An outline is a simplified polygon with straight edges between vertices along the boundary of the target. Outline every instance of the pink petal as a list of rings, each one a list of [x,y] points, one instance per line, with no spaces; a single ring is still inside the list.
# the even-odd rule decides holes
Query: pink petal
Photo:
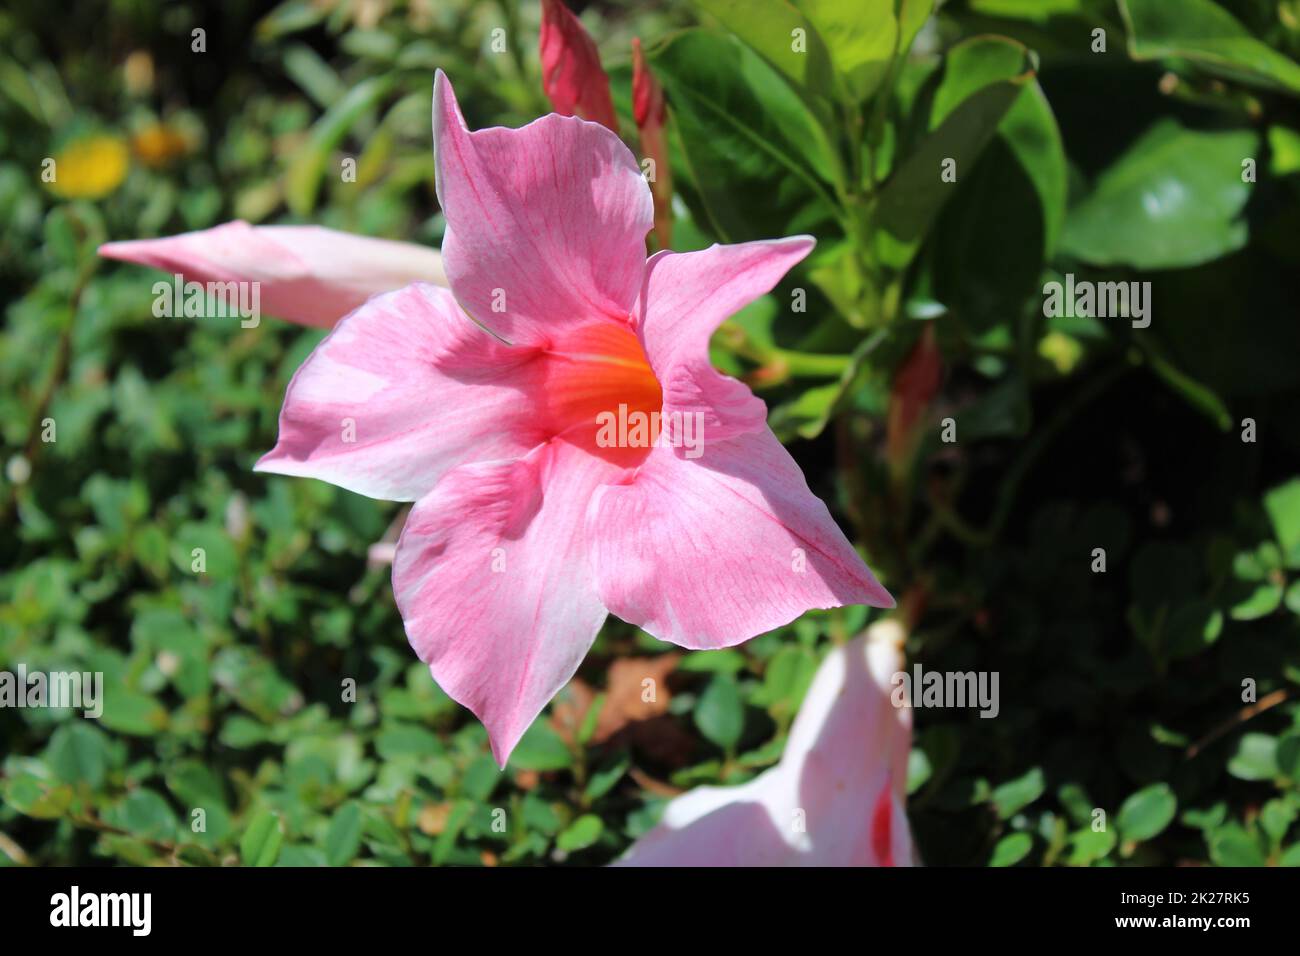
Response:
[[[492,128],[469,133],[446,76],[440,70],[435,81],[433,118],[438,196],[449,225],[443,241],[444,264],[456,298],[472,317],[509,341],[548,346],[558,332],[600,319],[625,322],[636,297],[645,264],[645,237],[653,222],[653,200],[633,156],[616,135],[596,123],[550,114],[519,129]]]
[[[392,500],[415,500],[430,491],[444,473],[464,461],[522,456],[546,439],[531,408],[542,383],[535,350],[505,346],[462,314],[448,290],[428,284],[415,284],[370,300],[334,328],[292,377],[281,412],[278,443],[255,465],[258,471],[317,478],[368,496]]]
[[[768,428],[708,445],[701,459],[681,458],[679,449],[654,448],[629,483],[603,488],[598,493],[587,520],[600,596],[611,612],[661,639],[696,649],[730,646],[787,623],[809,609],[858,604],[892,607],[893,601],[848,542],[821,501],[810,492],[800,470]]]
[[[473,463],[453,470],[413,508],[398,546],[393,572],[394,590],[410,642],[439,685],[453,698],[474,712],[488,729],[494,755],[502,766],[523,733],[548,701],[573,676],[606,616],[591,578],[581,521],[595,487],[618,476],[618,469],[564,441],[556,439],[520,460]]]
[[[708,345],[711,335],[724,320],[772,289],[791,267],[809,254],[815,242],[810,236],[715,246],[699,251],[683,253],[658,252],[648,260],[634,319],[648,358],[664,390],[664,411],[703,415],[703,434],[707,443],[758,428],[765,423],[765,406],[744,384],[718,373],[709,362]]]
[[[252,226],[240,220],[209,229],[163,238],[108,243],[98,248],[101,256],[146,265],[198,282],[259,281],[260,306],[265,312],[302,324],[327,328],[372,296],[419,281],[447,284],[438,250],[412,244],[360,236],[314,226]]]
[[[739,787],[699,787],[673,800],[667,805],[661,823],[636,842],[616,866],[853,866],[912,865],[914,852],[903,806],[906,765],[910,749],[911,715],[909,708],[894,708],[890,698],[890,679],[902,668],[901,629],[893,619],[875,623],[866,634],[830,652],[810,686],[779,764]]]

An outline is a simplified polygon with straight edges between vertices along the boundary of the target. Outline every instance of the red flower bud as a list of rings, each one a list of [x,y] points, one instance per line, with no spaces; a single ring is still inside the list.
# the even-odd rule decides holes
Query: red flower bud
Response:
[[[601,65],[596,45],[577,18],[561,0],[543,0],[539,47],[544,91],[558,114],[578,116],[603,125],[617,133],[618,123],[612,102],[608,77]]]
[[[653,177],[650,182],[654,200],[655,238],[659,249],[670,249],[672,220],[671,202],[672,194],[671,169],[668,154],[665,129],[667,110],[662,88],[646,64],[639,38],[633,38],[633,86],[632,93],[634,118],[638,127],[643,155],[652,161]]]
[[[942,356],[935,340],[933,322],[927,324],[917,343],[895,372],[890,398],[887,428],[887,457],[892,469],[897,473],[902,471],[913,449],[916,426],[940,387],[942,372]]]

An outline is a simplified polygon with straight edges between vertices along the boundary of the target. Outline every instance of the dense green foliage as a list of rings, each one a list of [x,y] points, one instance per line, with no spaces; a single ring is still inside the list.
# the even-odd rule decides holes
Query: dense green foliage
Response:
[[[600,44],[629,131],[630,37],[640,35],[670,100],[678,248],[812,232],[817,254],[716,337],[715,362],[759,388],[777,431],[906,612],[909,660],[930,670],[999,672],[1000,714],[917,709],[908,816],[927,864],[1300,864],[1300,329],[1293,290],[1300,252],[1300,10],[1295,0],[953,0],[932,19],[929,0],[697,0],[693,5],[593,3],[583,18]],[[773,762],[821,654],[867,625],[866,608],[817,612],[732,650],[683,654],[612,618],[581,671],[498,772],[481,725],[439,691],[407,646],[384,569],[365,560],[399,510],[318,482],[254,474],[250,465],[272,444],[284,385],[323,333],[273,321],[154,318],[150,272],[97,259],[98,243],[202,228],[230,220],[300,222],[435,244],[441,239],[429,143],[432,70],[451,74],[471,125],[520,124],[547,110],[536,66],[537,6],[529,0],[360,3],[165,3],[72,4],[53,19],[46,4],[13,0],[0,15],[0,446],[0,668],[103,671],[108,701],[98,722],[60,710],[0,709],[0,864],[114,861],[273,864],[607,862],[650,825],[673,788],[743,781]],[[894,373],[928,327],[943,357],[942,389],[924,398],[917,439],[885,451]],[[1044,314],[1044,282],[1150,281],[1150,321]],[[76,170],[77,150],[94,149],[99,175],[121,154],[122,180],[75,195],[40,183],[43,158]],[[664,712],[631,721],[614,705],[649,673],[667,682]],[[355,184],[336,175],[340,156],[358,158]],[[194,28],[207,29],[205,54],[191,50]],[[521,823],[495,832],[494,809]]]

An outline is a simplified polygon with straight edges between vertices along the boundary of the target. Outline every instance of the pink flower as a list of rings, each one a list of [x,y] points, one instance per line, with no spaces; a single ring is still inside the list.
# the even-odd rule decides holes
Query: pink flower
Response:
[[[601,65],[596,45],[577,18],[561,0],[543,0],[539,43],[543,88],[557,113],[566,116],[576,115],[605,126],[612,131],[618,132],[618,121],[612,102],[608,77]]]
[[[865,635],[831,651],[817,672],[792,728],[780,763],[741,787],[697,787],[667,804],[661,823],[638,840],[615,866],[911,866],[915,856],[904,808],[906,775],[911,733],[911,709],[892,706],[890,680],[904,666],[901,653],[902,629],[895,620],[887,619],[872,626]]]
[[[422,280],[446,285],[439,252],[425,246],[353,235],[316,226],[252,226],[239,220],[210,229],[163,238],[108,243],[100,247],[99,255],[182,275],[187,282],[260,282],[261,303],[267,312],[304,325],[329,327],[372,296]]]
[[[371,299],[338,324],[296,373],[286,393],[277,445],[256,465],[259,471],[315,477],[372,497],[416,502],[395,551],[393,583],[408,638],[440,686],[484,721],[501,765],[543,706],[571,678],[610,611],[664,640],[693,648],[727,647],[787,623],[809,608],[858,603],[893,605],[765,423],[765,406],[741,383],[715,372],[707,357],[709,336],[726,317],[769,290],[814,244],[807,236],[645,257],[644,240],[652,221],[652,200],[635,160],[615,134],[597,124],[551,114],[520,129],[467,130],[448,80],[437,74],[433,118],[439,199],[447,220],[442,257],[451,290],[420,283]],[[652,446],[648,428],[623,427],[661,413],[666,423]]]

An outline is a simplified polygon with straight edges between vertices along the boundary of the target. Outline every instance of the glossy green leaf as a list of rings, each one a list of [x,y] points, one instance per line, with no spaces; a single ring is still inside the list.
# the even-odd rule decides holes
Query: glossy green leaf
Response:
[[[1000,819],[1008,819],[1039,799],[1043,794],[1045,787],[1045,780],[1041,769],[1034,768],[1022,776],[1002,784],[992,791],[991,799]]]
[[[573,757],[571,751],[561,738],[549,727],[545,720],[535,720],[525,733],[510,756],[509,765],[516,769],[540,771],[565,769],[572,765]]]
[[[1207,839],[1210,857],[1218,866],[1233,867],[1263,867],[1267,861],[1264,849],[1261,845],[1258,836],[1236,823],[1229,823],[1213,832]]]
[[[738,241],[790,234],[833,219],[833,184],[841,178],[840,165],[825,131],[797,94],[767,62],[732,37],[697,29],[679,33],[648,55],[669,96],[685,156],[710,226],[724,241]]]
[[[244,866],[267,867],[274,865],[278,856],[283,839],[283,832],[281,820],[278,814],[267,811],[263,811],[253,818],[240,840],[240,856]]]
[[[360,806],[352,801],[339,807],[331,818],[325,841],[325,852],[329,866],[345,866],[355,858],[361,846],[362,828],[362,815]]]
[[[1275,535],[1285,554],[1290,554],[1300,547],[1300,478],[1293,478],[1288,482],[1269,491],[1264,498],[1264,505],[1271,521]]]
[[[831,63],[822,39],[795,3],[788,0],[766,0],[760,13],[756,14],[753,0],[693,0],[693,5],[716,18],[723,26],[770,62],[796,84],[814,93],[828,94],[831,88]]]
[[[1241,215],[1251,189],[1242,179],[1242,159],[1254,156],[1258,137],[1251,131],[1201,132],[1188,129],[1167,118],[1154,125],[1099,177],[1091,192],[1069,211],[1060,248],[1067,254],[1097,265],[1127,265],[1141,269],[1172,269],[1197,265],[1239,249],[1248,239],[1248,228]]]
[[[1025,858],[1032,849],[1033,843],[1032,835],[1021,832],[1011,834],[1002,838],[994,848],[989,864],[992,867],[1006,867],[1013,866]]]
[[[873,221],[877,227],[876,255],[886,264],[896,268],[904,267],[916,252],[942,208],[961,187],[963,176],[968,174],[1033,75],[1026,56],[1022,72],[1013,77],[976,85],[968,96],[953,95],[953,105],[936,117],[937,125],[889,178],[875,202]],[[955,181],[944,182],[945,167],[955,171]]]
[[[73,788],[69,785],[56,785],[29,775],[23,774],[3,780],[3,802],[24,815],[39,819],[55,819],[64,815],[73,801]]]
[[[829,53],[837,84],[852,101],[863,101],[869,99],[883,80],[898,44],[898,22],[895,16],[894,0],[796,0],[798,7],[817,30]]]
[[[1124,840],[1138,842],[1149,840],[1160,834],[1174,820],[1177,810],[1177,800],[1172,790],[1167,784],[1159,783],[1147,787],[1131,795],[1120,807],[1116,823]]]
[[[694,720],[701,733],[710,741],[724,750],[732,749],[739,741],[744,726],[744,708],[736,681],[728,675],[719,674],[712,679],[700,698],[694,711]]]
[[[998,125],[996,137],[967,172],[962,187],[949,202],[931,232],[933,253],[933,293],[961,313],[964,323],[979,331],[996,326],[1008,315],[1018,314],[1027,298],[1040,296],[1040,280],[1044,262],[1058,242],[1066,211],[1067,177],[1065,154],[1056,120],[1037,81],[1029,80]],[[937,86],[931,108],[930,127],[935,127],[975,91],[998,81],[1014,81],[1024,70],[1028,54],[1023,46],[1006,38],[978,37],[957,44],[950,50],[942,82]]]
[[[83,784],[95,790],[100,787],[106,775],[109,761],[107,737],[93,725],[79,721],[75,721],[59,728],[52,737],[48,751],[48,761],[51,768],[63,783]]]
[[[1216,75],[1268,88],[1300,94],[1300,65],[1253,36],[1224,8],[1211,0],[1119,0],[1119,6],[1128,27],[1130,52],[1135,59],[1183,58]]]
[[[1089,826],[1074,833],[1071,839],[1071,850],[1068,860],[1071,866],[1087,866],[1108,856],[1118,843],[1115,828],[1110,827],[1100,830],[1094,830]]]
[[[604,828],[600,818],[592,814],[585,814],[576,820],[560,833],[556,840],[556,847],[566,852],[574,852],[592,846],[600,837]]]
[[[1254,732],[1243,734],[1238,742],[1236,751],[1227,764],[1228,773],[1241,780],[1256,781],[1272,779],[1278,774],[1277,752],[1278,740],[1272,735]]]

